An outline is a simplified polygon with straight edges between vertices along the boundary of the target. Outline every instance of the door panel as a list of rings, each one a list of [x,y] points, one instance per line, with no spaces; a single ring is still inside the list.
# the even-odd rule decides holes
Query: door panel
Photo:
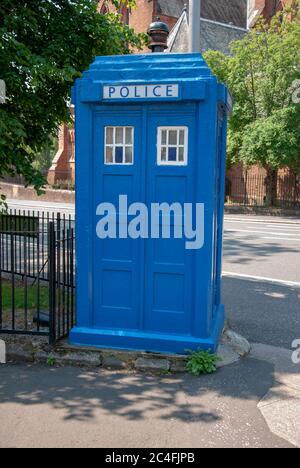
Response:
[[[148,123],[146,194],[148,207],[153,203],[180,203],[193,202],[195,181],[192,167],[194,155],[194,127],[195,117],[192,112],[181,115],[182,108],[178,107],[178,114],[173,106],[172,110],[166,109],[162,112],[157,112],[155,108],[149,112]],[[192,290],[192,260],[191,251],[185,250],[185,239],[152,239],[147,242],[145,248],[145,307],[144,326],[147,331],[155,331],[178,334],[190,333],[191,328],[193,303]],[[158,127],[188,126],[189,136],[188,166],[157,165],[157,137]],[[179,221],[176,217],[172,217],[172,226]],[[160,220],[160,228],[164,221]]]
[[[130,112],[122,110],[117,112],[109,111],[97,115],[95,126],[95,151],[94,184],[95,200],[94,213],[101,202],[112,203],[117,209],[117,216],[119,215],[119,195],[127,195],[129,204],[138,201],[143,197],[142,191],[141,174],[144,163],[141,141],[142,141],[141,112],[135,109]],[[140,300],[141,280],[143,276],[141,260],[141,241],[128,239],[100,239],[96,237],[94,249],[94,327],[136,329],[140,327]],[[134,126],[134,165],[123,164],[119,165],[110,165],[104,164],[105,127]],[[101,217],[95,216],[95,227]],[[120,226],[117,218],[116,224],[117,234]]]

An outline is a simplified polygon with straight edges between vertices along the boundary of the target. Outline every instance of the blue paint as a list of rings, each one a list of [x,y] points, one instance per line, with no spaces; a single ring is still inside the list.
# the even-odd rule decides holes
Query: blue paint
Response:
[[[72,95],[76,110],[76,165],[77,307],[77,325],[71,332],[70,341],[75,344],[174,353],[185,353],[187,349],[216,349],[224,322],[224,308],[221,303],[221,266],[227,112],[229,108],[226,88],[219,84],[199,54],[150,54],[115,57],[98,57],[81,79],[77,80]],[[96,208],[100,203],[107,202],[119,206],[119,194],[128,196],[128,203],[143,202],[149,206],[153,202],[205,203],[205,244],[201,250],[185,250],[185,239],[126,239],[122,238],[101,240],[96,236],[97,221]],[[161,166],[157,164],[157,129],[161,127],[189,127],[188,165],[182,166]],[[105,126],[134,126],[134,165],[104,165]],[[123,97],[114,101],[117,86],[123,87],[124,97],[132,85],[152,85],[153,93],[145,90],[142,98]],[[123,160],[123,150],[116,148],[116,162]],[[176,160],[176,150],[171,149],[168,160]],[[178,95],[174,98],[173,87],[178,84]],[[108,99],[104,99],[104,89],[109,86]],[[124,225],[117,220],[117,228],[122,231]],[[126,219],[125,214],[120,212],[117,219]],[[162,96],[163,84],[167,92]]]
[[[169,155],[168,160],[171,161],[176,161],[177,159],[177,148],[173,147],[172,147],[170,148],[169,149]]]
[[[122,163],[123,159],[123,147],[116,147],[116,163]]]

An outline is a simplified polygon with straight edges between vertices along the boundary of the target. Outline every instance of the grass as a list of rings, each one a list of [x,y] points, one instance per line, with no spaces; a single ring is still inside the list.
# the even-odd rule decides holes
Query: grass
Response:
[[[12,284],[9,282],[2,282],[2,310],[7,311],[12,310]],[[38,286],[29,284],[27,287],[27,310],[36,310],[38,303],[37,299],[38,297]],[[23,283],[16,283],[15,288],[14,294],[15,300],[15,309],[17,310],[24,309],[25,305],[25,288]],[[48,287],[40,286],[39,290],[40,300],[40,310],[49,310],[49,291]]]

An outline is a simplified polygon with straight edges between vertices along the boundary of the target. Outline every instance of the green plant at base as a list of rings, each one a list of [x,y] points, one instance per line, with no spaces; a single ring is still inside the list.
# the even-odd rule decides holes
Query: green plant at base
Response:
[[[189,373],[195,376],[199,376],[205,374],[211,374],[217,371],[216,363],[222,359],[215,354],[211,353],[211,350],[205,351],[199,349],[195,352],[189,351],[190,355],[187,364],[186,368]]]
[[[51,352],[48,356],[47,361],[47,365],[51,367],[52,367],[56,364],[56,360],[53,354]]]

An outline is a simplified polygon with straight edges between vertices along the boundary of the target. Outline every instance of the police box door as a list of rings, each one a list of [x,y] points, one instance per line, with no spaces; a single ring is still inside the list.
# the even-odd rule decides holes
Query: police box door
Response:
[[[170,218],[166,212],[160,216],[159,223],[160,237],[149,239],[145,247],[145,268],[144,325],[145,330],[170,334],[189,334],[192,330],[193,286],[192,259],[192,251],[186,249],[186,238],[174,238],[175,229],[183,224],[184,218],[175,211],[170,210]],[[195,106],[183,105],[150,106],[148,112],[148,126],[146,171],[146,202],[149,207],[153,204],[165,204],[170,208],[174,203],[179,205],[183,208],[185,203],[193,203],[195,194],[195,149],[194,144]],[[163,238],[162,233],[164,227],[168,237],[168,224],[171,224],[171,238]]]
[[[103,212],[99,212],[99,203],[110,203],[116,207],[116,238],[99,239],[96,235],[94,253],[93,280],[94,326],[98,328],[121,329],[180,334],[190,333],[192,325],[193,295],[192,251],[186,250],[185,239],[174,239],[173,232],[174,224],[184,221],[171,215],[171,239],[163,239],[161,235],[164,218],[159,218],[160,238],[151,239],[151,207],[153,203],[182,204],[194,201],[196,176],[194,165],[195,111],[193,106],[186,105],[184,109],[177,105],[162,105],[158,106],[144,105],[143,109],[131,105],[127,111],[120,107],[102,109],[97,116],[95,123],[94,206],[96,227]],[[120,196],[127,196],[128,206],[134,202],[144,203],[148,209],[148,239],[120,238],[120,232],[124,233],[126,218],[124,211],[125,205],[120,207]]]
[[[97,328],[140,329],[140,315],[141,293],[143,281],[142,259],[142,248],[140,240],[133,240],[125,236],[124,231],[127,227],[125,207],[119,207],[119,196],[127,197],[128,205],[144,198],[142,176],[144,168],[142,138],[142,116],[141,109],[132,107],[127,111],[120,107],[113,107],[101,108],[95,119],[94,186],[94,210],[95,216],[94,233],[93,298],[93,326]],[[102,239],[98,236],[97,228],[100,219],[104,219],[105,211],[105,205],[101,212],[99,208],[102,203],[111,204],[116,210],[116,220],[111,220],[109,237]]]

